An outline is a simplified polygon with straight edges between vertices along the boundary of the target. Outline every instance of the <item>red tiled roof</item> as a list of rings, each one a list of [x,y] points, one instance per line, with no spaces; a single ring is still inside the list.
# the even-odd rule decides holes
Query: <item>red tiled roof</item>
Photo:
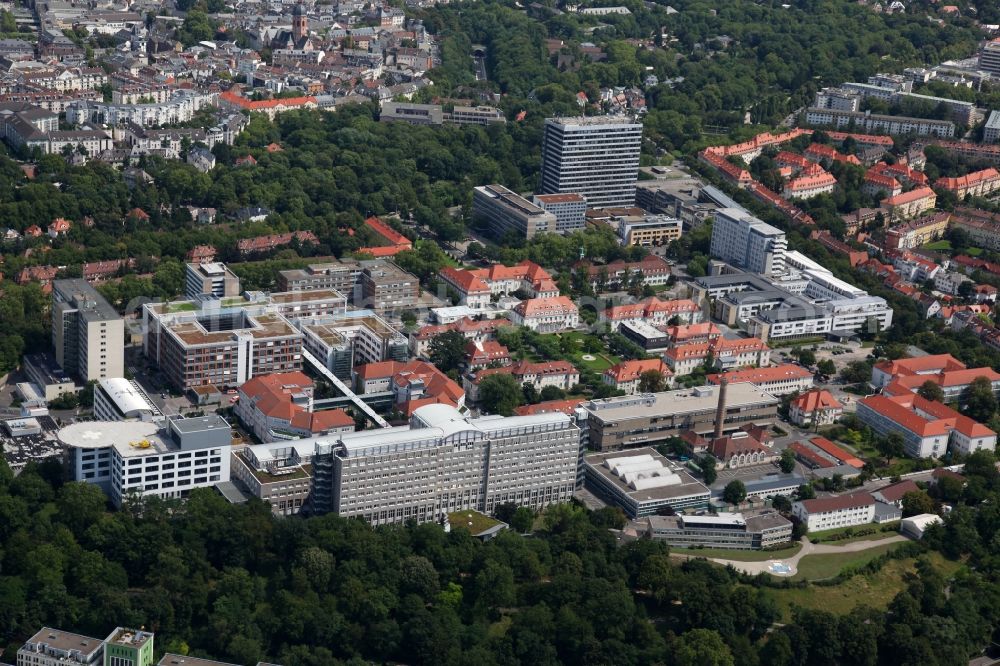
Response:
[[[877,395],[862,399],[861,403],[909,431],[921,437],[944,435],[954,428],[967,437],[983,437],[994,433],[990,429],[968,417],[962,415],[943,404],[927,400],[915,393],[906,393],[893,396]]]
[[[993,167],[970,173],[960,177],[951,178],[943,177],[934,182],[934,187],[951,191],[957,191],[968,188],[981,182],[1000,180],[1000,173]]]
[[[515,306],[514,311],[526,318],[548,315],[549,316],[553,315],[574,313],[578,312],[577,306],[566,296],[554,296],[556,297],[537,298],[529,299],[522,301]]]
[[[712,338],[721,336],[722,332],[714,323],[708,322],[702,322],[695,324],[668,326],[665,331],[670,339],[675,342],[681,342],[688,339],[706,337]]]
[[[818,409],[842,409],[843,405],[838,401],[834,397],[829,391],[822,389],[815,389],[801,394],[794,399],[792,404],[802,411],[810,414]]]
[[[198,245],[191,249],[187,254],[187,259],[201,259],[213,257],[217,254],[217,250],[214,246],[208,245]]]
[[[237,243],[237,248],[243,253],[265,250],[290,244],[293,239],[297,239],[301,242],[319,243],[318,238],[310,231],[297,231],[285,233],[261,236],[252,238],[240,239]]]
[[[837,142],[841,142],[848,138],[852,138],[858,143],[869,145],[877,145],[891,148],[894,144],[892,137],[883,135],[873,135],[830,131],[826,133],[831,140]]]
[[[560,412],[572,416],[575,409],[585,400],[577,398],[572,399],[545,401],[532,405],[523,405],[515,409],[515,414],[523,416],[546,413]]]
[[[965,365],[949,354],[940,354],[878,362],[874,367],[892,376],[904,376],[916,374],[925,374],[935,372],[965,369]]]
[[[844,449],[839,447],[829,440],[823,437],[815,437],[810,440],[810,443],[826,453],[832,456],[842,463],[856,468],[860,469],[864,466],[864,462],[859,459],[854,455]]]
[[[663,361],[657,357],[653,359],[633,360],[622,361],[607,369],[603,374],[618,384],[639,379],[642,374],[649,371],[655,371],[667,377],[673,374]]]
[[[396,361],[389,360],[387,361],[363,364],[354,368],[357,377],[363,381],[378,378],[388,378],[393,376],[403,367],[403,363]]]
[[[770,348],[760,338],[748,338],[728,339],[719,337],[708,342],[696,343],[689,343],[677,345],[666,351],[664,355],[676,360],[695,358],[702,358],[711,353],[716,356],[723,354],[737,354],[763,351]]]
[[[827,468],[834,467],[835,463],[820,455],[800,442],[794,442],[789,447],[797,456],[808,460],[811,466],[821,468]]]
[[[490,289],[486,282],[476,273],[478,271],[462,270],[449,266],[442,268],[439,272],[440,277],[454,286],[461,292],[465,294],[486,294],[490,293]]]
[[[816,174],[803,176],[792,180],[787,183],[785,187],[788,192],[796,192],[810,190],[816,188],[836,185],[836,178],[831,174],[824,172]]]
[[[316,97],[307,96],[257,101],[252,101],[228,91],[220,94],[220,99],[241,108],[253,111],[258,111],[281,106],[288,107],[294,107],[312,104],[316,105]]]
[[[342,409],[333,409],[314,412],[299,411],[291,418],[291,425],[296,428],[307,430],[313,433],[321,433],[332,429],[349,427],[355,424],[354,419]]]
[[[388,244],[396,246],[401,246],[412,247],[412,241],[398,232],[386,223],[382,222],[379,218],[373,216],[365,219],[365,224]]]
[[[544,376],[566,375],[571,376],[580,374],[578,370],[570,363],[566,361],[551,361],[537,362],[519,361],[513,365],[504,367],[483,369],[475,373],[473,383],[478,384],[484,378],[493,374],[510,374],[517,378],[529,375]]]
[[[936,195],[932,189],[926,186],[922,186],[908,192],[905,192],[886,199],[882,201],[882,206],[897,206],[915,202],[923,199],[936,198]]]
[[[804,368],[793,364],[785,364],[778,366],[740,370],[736,370],[724,373],[708,375],[706,379],[713,384],[719,383],[721,377],[725,377],[730,384],[747,382],[757,384],[763,384],[785,380],[811,378],[812,374]]]

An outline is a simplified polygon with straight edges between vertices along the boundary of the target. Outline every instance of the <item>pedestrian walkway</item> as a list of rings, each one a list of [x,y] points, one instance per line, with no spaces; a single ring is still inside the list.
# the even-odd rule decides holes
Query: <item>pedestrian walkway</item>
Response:
[[[710,561],[727,566],[731,566],[739,571],[752,575],[764,573],[782,577],[790,577],[796,575],[798,570],[797,565],[802,558],[809,555],[840,554],[855,553],[906,540],[908,539],[901,535],[895,535],[884,539],[855,541],[844,545],[814,544],[805,536],[802,540],[802,548],[793,556],[787,559],[752,562],[738,561],[713,558]]]

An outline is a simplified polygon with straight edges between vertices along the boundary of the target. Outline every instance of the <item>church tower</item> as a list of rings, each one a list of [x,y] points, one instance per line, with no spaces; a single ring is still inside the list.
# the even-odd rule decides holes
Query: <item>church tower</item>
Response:
[[[296,43],[296,45],[308,36],[308,20],[302,2],[296,4],[293,13],[293,23],[292,27],[293,33],[293,38]]]

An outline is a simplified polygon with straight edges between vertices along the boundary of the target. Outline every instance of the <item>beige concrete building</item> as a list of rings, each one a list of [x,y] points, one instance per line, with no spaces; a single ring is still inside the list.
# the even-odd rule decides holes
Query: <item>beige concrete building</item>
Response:
[[[211,295],[219,298],[226,297],[234,297],[240,295],[240,280],[223,262],[209,262],[205,263],[190,263],[186,264],[185,281],[185,296],[191,300],[201,295]]]
[[[359,275],[360,301],[355,297],[354,303],[361,307],[370,308],[378,312],[398,312],[412,308],[417,304],[420,296],[420,284],[417,277],[403,270],[391,262],[374,262],[365,264]]]
[[[93,380],[124,376],[124,323],[122,318],[92,286],[82,279],[54,280],[52,295],[52,340],[58,364],[66,371],[85,382]]]
[[[490,233],[500,239],[508,232],[512,232],[518,236],[529,239],[540,233],[557,233],[558,223],[556,215],[550,212],[501,185],[486,185],[474,188],[473,195],[473,213],[474,217],[487,223]]]
[[[642,394],[586,401],[581,406],[587,413],[588,434],[591,450],[607,451],[651,445],[690,430],[700,435],[712,434],[715,429],[720,390],[719,386],[703,386],[653,394]],[[725,395],[723,433],[729,433],[753,425],[768,425],[776,421],[779,399],[752,384],[742,383],[727,386]]]
[[[266,294],[248,292],[245,296],[215,300],[145,304],[142,311],[145,330],[144,352],[164,373],[174,387],[183,390],[205,385],[220,387],[238,386],[254,376],[302,369],[302,334],[293,323],[296,319],[341,314],[346,310],[345,298],[333,289],[316,291]]]

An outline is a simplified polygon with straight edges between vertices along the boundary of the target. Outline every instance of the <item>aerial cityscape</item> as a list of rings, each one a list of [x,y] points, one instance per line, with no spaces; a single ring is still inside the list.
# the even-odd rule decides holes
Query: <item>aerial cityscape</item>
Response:
[[[587,0],[581,3],[511,0],[0,0],[0,666],[245,666],[605,664],[687,666],[987,666],[1000,663],[1000,312],[1000,5],[991,0],[768,0]]]

